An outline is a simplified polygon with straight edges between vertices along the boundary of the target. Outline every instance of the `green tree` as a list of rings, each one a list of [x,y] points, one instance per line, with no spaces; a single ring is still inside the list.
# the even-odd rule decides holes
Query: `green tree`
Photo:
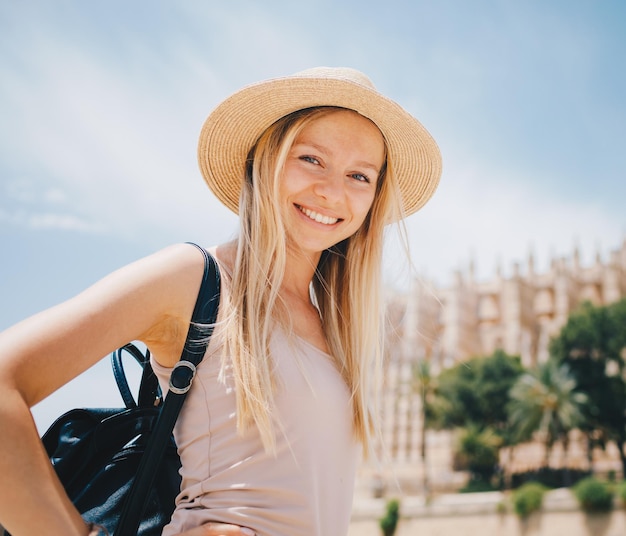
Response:
[[[420,435],[420,440],[421,444],[420,455],[422,461],[423,473],[423,480],[422,484],[425,496],[428,496],[430,492],[427,469],[427,460],[426,433],[427,429],[432,428],[434,422],[433,407],[436,388],[436,380],[431,373],[429,363],[425,361],[421,360],[413,365],[411,384],[412,391],[420,397],[421,424]]]
[[[456,457],[457,467],[469,470],[470,478],[469,489],[491,489],[492,481],[499,462],[499,449],[502,443],[502,438],[489,427],[480,429],[473,424],[461,432],[457,448]]]
[[[437,379],[434,399],[430,406],[433,416],[433,425],[440,428],[450,429],[459,428],[463,429],[456,454],[456,461],[471,473],[470,487],[474,488],[481,483],[491,484],[492,477],[498,468],[500,447],[510,444],[511,438],[507,425],[508,419],[506,408],[509,398],[509,390],[523,371],[519,357],[509,355],[499,349],[490,356],[474,358],[442,372]]]
[[[567,364],[577,381],[577,389],[588,396],[588,403],[584,410],[585,421],[581,428],[588,436],[590,446],[596,442],[602,447],[608,439],[614,441],[620,453],[623,470],[626,475],[626,382],[625,378],[626,338],[626,298],[611,305],[599,307],[586,303],[577,311],[571,315],[559,335],[550,344],[550,355],[560,363]]]
[[[522,374],[510,390],[510,401],[507,407],[510,426],[516,441],[529,440],[536,431],[544,437],[545,451],[544,465],[547,467],[551,450],[556,441],[562,441],[566,451],[568,445],[567,440],[569,432],[584,423],[583,408],[587,401],[587,395],[576,391],[576,380],[566,365],[559,365],[553,359],[538,366],[536,370]]]
[[[491,356],[474,358],[442,372],[438,378],[436,393],[437,397],[432,407],[436,413],[438,426],[444,428],[467,427],[474,426],[480,430],[489,427],[499,435],[507,444],[509,439],[507,427],[508,417],[506,406],[509,400],[509,390],[523,371],[519,357],[509,355],[498,349]]]

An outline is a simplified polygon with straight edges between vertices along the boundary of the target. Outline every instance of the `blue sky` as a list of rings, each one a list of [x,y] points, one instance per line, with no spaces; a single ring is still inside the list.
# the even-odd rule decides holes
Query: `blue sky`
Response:
[[[407,221],[412,259],[421,276],[442,284],[473,258],[480,278],[490,277],[499,263],[505,275],[532,250],[540,268],[579,245],[585,262],[618,246],[626,234],[626,37],[626,4],[621,1],[390,0],[386,2],[357,1],[198,1],[110,0],[106,2],[6,0],[0,3],[0,274],[0,329],[75,294],[111,270],[171,243],[192,240],[209,246],[235,236],[237,219],[213,199],[196,169],[196,141],[203,119],[222,99],[245,84],[318,65],[353,66],[367,73],[379,89],[419,118],[440,144],[445,164],[441,185],[430,204]],[[76,403],[73,387],[35,410],[39,425],[47,423],[61,405]],[[94,402],[108,398],[108,370],[99,364],[90,374]],[[407,275],[395,261],[399,256],[394,245],[389,249],[388,280],[397,282]]]

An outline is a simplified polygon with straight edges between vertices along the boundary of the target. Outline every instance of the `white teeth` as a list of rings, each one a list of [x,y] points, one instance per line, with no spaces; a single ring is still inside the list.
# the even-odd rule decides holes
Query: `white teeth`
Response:
[[[339,220],[338,218],[334,218],[320,214],[311,210],[307,209],[303,207],[298,207],[302,213],[303,213],[308,217],[313,220],[319,223],[330,225],[337,223]]]

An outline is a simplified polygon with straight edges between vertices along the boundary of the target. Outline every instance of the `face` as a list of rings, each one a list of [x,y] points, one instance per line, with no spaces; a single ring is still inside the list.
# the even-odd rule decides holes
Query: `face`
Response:
[[[382,134],[372,122],[353,111],[339,110],[315,119],[305,126],[296,138],[287,158],[281,180],[280,191],[286,213],[285,220],[289,239],[304,253],[318,255],[324,250],[353,235],[363,223],[372,205],[376,191],[378,177],[384,163],[385,149]]]

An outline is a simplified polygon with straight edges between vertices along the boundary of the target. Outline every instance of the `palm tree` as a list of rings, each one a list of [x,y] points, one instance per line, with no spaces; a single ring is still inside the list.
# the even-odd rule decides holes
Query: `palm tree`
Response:
[[[566,364],[560,366],[553,360],[549,360],[534,371],[523,374],[510,390],[509,423],[514,432],[514,437],[519,441],[529,440],[535,432],[541,433],[544,438],[545,448],[545,457],[544,464],[547,468],[551,450],[555,442],[562,441],[565,452],[568,446],[568,433],[583,422],[582,408],[587,402],[587,395],[576,391],[577,383]]]
[[[425,496],[429,497],[429,484],[427,470],[426,432],[430,418],[430,409],[429,405],[435,393],[436,385],[435,379],[431,373],[429,363],[423,360],[413,363],[411,383],[413,392],[420,396],[421,424],[420,436],[421,447],[420,454],[423,470],[423,480],[422,484]]]

